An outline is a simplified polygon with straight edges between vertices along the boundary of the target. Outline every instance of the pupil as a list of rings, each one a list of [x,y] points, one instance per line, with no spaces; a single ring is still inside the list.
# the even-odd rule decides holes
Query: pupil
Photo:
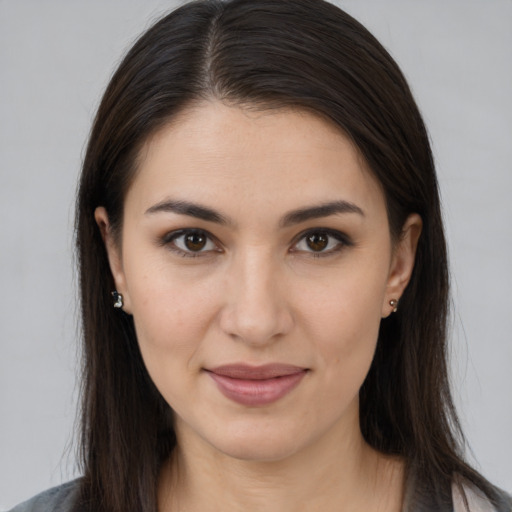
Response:
[[[324,233],[315,233],[307,236],[307,243],[310,249],[314,251],[322,251],[327,247],[328,243],[328,236]]]
[[[199,233],[191,233],[186,236],[185,240],[185,244],[188,249],[192,251],[198,251],[202,249],[206,244],[206,238],[203,234]]]

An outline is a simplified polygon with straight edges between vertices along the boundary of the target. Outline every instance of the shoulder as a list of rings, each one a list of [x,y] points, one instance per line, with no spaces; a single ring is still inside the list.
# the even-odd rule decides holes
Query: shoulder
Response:
[[[462,487],[453,483],[452,489],[453,503],[453,508],[454,512],[465,512],[469,509],[469,512],[512,512],[512,497],[505,492],[498,488],[494,488],[496,496],[496,503],[494,504],[478,489],[474,486],[469,484],[463,484]],[[468,508],[466,508],[464,496],[467,500]]]
[[[13,508],[10,512],[71,512],[75,503],[80,486],[81,479],[77,479],[47,490],[24,502]]]

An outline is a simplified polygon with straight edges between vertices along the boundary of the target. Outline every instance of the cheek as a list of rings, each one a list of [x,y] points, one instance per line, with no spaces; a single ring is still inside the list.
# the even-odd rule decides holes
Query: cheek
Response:
[[[158,386],[158,374],[165,375],[167,369],[185,369],[190,366],[199,351],[209,324],[217,311],[217,290],[209,280],[194,279],[186,271],[173,269],[168,263],[148,257],[126,261],[125,271],[129,285],[130,302],[139,345],[148,370]]]
[[[302,306],[303,310],[308,311],[306,323],[307,335],[317,345],[318,365],[326,371],[325,376],[335,384],[332,389],[339,389],[338,384],[342,381],[343,389],[358,389],[364,380],[374,355],[381,318],[382,302],[385,296],[387,274],[385,265],[376,262],[372,265],[355,265],[339,274],[338,278],[331,277],[329,283],[324,283],[322,292],[309,296],[308,303]]]
[[[179,292],[180,279],[159,279],[158,282],[141,281],[141,289],[135,288],[136,293],[133,302],[133,316],[137,338],[143,360],[151,379],[166,401],[175,410],[184,410],[190,393],[197,393],[197,373],[203,359],[203,343],[210,319],[215,316],[214,298],[207,287],[198,285],[186,289],[186,293]]]

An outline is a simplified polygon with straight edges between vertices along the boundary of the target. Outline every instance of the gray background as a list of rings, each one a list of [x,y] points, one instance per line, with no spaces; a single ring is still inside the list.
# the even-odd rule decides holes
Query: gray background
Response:
[[[75,183],[92,117],[108,78],[124,51],[137,35],[161,14],[177,4],[171,1],[97,0],[0,0],[0,467],[0,509],[11,506],[24,498],[76,475],[74,452],[70,448],[76,408],[76,290],[72,259],[72,224]],[[479,467],[490,480],[512,492],[512,297],[512,171],[512,0],[348,0],[337,2],[369,28],[398,61],[410,81],[432,136],[442,190],[453,271],[453,382],[462,420]]]

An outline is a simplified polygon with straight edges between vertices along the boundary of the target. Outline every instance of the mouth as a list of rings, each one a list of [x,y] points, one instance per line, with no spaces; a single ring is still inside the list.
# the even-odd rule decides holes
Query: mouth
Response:
[[[271,364],[260,366],[253,366],[242,364],[232,364],[205,370],[216,384],[220,392],[229,399],[242,405],[251,406],[261,406],[270,404],[277,401],[287,395],[298,385],[309,370],[305,368],[284,364]]]

